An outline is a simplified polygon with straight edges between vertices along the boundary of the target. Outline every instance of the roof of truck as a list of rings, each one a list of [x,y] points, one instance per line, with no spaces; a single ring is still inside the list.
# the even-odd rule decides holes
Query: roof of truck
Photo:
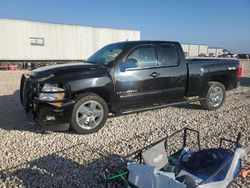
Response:
[[[128,41],[118,42],[115,44],[132,44],[130,45],[137,44],[142,44],[155,43],[153,44],[162,43],[168,43],[177,44],[181,44],[179,42],[173,41],[165,41],[151,40],[142,40],[138,41]]]

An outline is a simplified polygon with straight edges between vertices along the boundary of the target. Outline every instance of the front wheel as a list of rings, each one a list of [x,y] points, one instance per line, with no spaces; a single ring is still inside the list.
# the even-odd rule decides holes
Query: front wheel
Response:
[[[76,132],[82,134],[90,134],[96,132],[103,127],[107,119],[108,113],[108,108],[106,103],[102,98],[97,95],[93,94],[85,94],[78,100],[74,106],[72,115],[71,120],[71,128]]]
[[[225,88],[223,84],[216,82],[209,82],[208,85],[206,92],[205,100],[200,101],[201,106],[205,109],[210,110],[215,110],[220,108],[224,102],[225,98]]]

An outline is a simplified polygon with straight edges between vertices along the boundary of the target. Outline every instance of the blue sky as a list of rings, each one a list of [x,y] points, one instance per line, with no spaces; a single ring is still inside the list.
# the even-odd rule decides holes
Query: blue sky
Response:
[[[0,18],[9,18],[29,20],[49,22],[73,24],[92,26],[122,28],[141,30],[141,39],[146,40],[170,40],[179,41],[182,43],[190,43],[207,44],[211,46],[228,48],[236,52],[246,53],[250,53],[250,0],[122,0],[45,0],[0,0]]]

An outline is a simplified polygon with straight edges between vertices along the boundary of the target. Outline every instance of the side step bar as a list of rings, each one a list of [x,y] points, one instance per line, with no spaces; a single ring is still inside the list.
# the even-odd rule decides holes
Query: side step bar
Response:
[[[158,109],[170,106],[184,104],[194,102],[200,101],[206,99],[204,98],[197,98],[193,99],[189,99],[182,101],[170,103],[162,104],[163,105],[158,105],[142,108],[135,109],[131,109],[126,111],[122,111],[115,115],[116,116],[123,115],[127,115],[129,114],[141,112],[151,110]]]

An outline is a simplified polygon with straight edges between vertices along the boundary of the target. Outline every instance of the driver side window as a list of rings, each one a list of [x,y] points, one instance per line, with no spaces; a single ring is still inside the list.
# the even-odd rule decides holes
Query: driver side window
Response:
[[[148,46],[144,47],[140,47],[136,49],[131,53],[127,59],[135,59],[138,63],[138,67],[140,68],[144,68],[157,66],[157,59],[154,47],[152,46]]]

